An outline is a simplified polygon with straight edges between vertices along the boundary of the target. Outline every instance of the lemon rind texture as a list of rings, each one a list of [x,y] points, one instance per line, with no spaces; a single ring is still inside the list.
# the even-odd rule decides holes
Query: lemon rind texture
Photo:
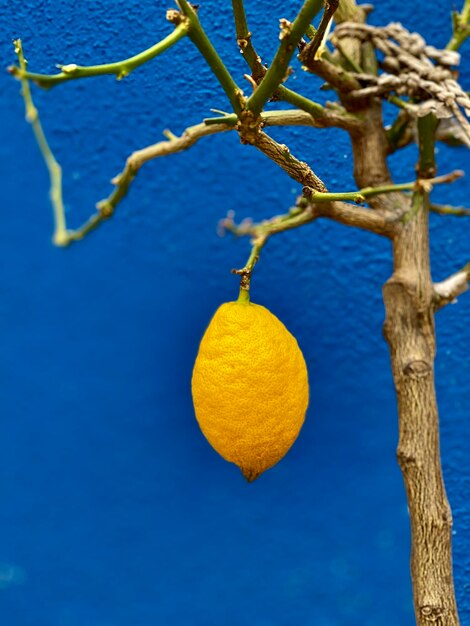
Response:
[[[202,338],[192,377],[192,391],[196,417],[203,433],[214,449],[225,459],[239,466],[247,480],[252,481],[264,471],[274,465],[288,452],[298,435],[304,421],[309,398],[308,374],[304,358],[296,340],[279,319],[263,306],[251,303],[228,302],[219,307]]]

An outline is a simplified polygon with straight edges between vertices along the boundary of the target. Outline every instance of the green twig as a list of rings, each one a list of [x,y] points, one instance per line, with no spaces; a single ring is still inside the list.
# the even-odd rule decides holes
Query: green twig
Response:
[[[411,111],[416,110],[416,106],[402,99],[395,95],[392,95],[388,96],[387,101],[401,109]]]
[[[234,80],[203,29],[195,10],[186,0],[176,0],[180,9],[189,22],[189,30],[188,35],[191,40],[204,58],[221,85],[227,96],[236,114],[239,115],[243,108],[243,93]]]
[[[421,210],[429,206],[429,190],[423,187],[415,190],[412,196],[411,202],[411,206],[410,210],[403,215],[402,220],[404,224],[407,224],[413,220],[418,214]]]
[[[26,76],[27,63],[24,56],[21,40],[17,39],[14,43],[19,62],[19,66],[23,73],[21,78],[23,99],[25,103],[26,119],[31,125],[50,177],[50,196],[54,218],[54,226],[53,243],[58,246],[64,247],[75,241],[79,241],[112,215],[115,207],[124,196],[136,172],[130,169],[119,183],[109,198],[97,204],[97,212],[93,215],[80,227],[72,230],[67,228],[63,201],[62,170],[53,153],[46,138],[40,121],[38,112],[33,101],[28,80]]]
[[[224,231],[228,231],[237,236],[244,236],[248,235],[252,237],[252,246],[250,255],[244,267],[239,270],[232,270],[233,273],[241,276],[239,297],[238,302],[250,302],[249,292],[253,270],[259,259],[261,251],[272,234],[292,229],[312,221],[316,216],[308,209],[298,206],[291,208],[288,213],[276,216],[275,217],[257,224],[253,224],[250,220],[243,222],[239,225],[235,224],[233,219],[233,215],[230,215],[221,222],[221,226]]]
[[[232,0],[232,4],[235,20],[237,41],[244,58],[251,70],[254,81],[259,84],[267,71],[255,49],[252,42],[252,37],[247,22],[243,0]],[[317,120],[326,119],[327,117],[325,108],[321,105],[306,97],[288,88],[280,84],[271,97],[277,100],[288,102],[294,106],[309,113]],[[336,119],[337,123],[334,125],[351,130],[351,126],[358,126],[358,120],[353,116],[343,111],[343,117],[338,114]],[[307,29],[307,36],[310,32],[313,38],[317,32],[314,27],[310,25]],[[207,121],[212,124],[212,119]]]
[[[21,92],[24,100],[26,115],[26,120],[31,124],[36,140],[45,162],[47,168],[49,172],[50,182],[50,197],[53,208],[54,220],[55,224],[53,238],[53,242],[57,245],[62,246],[67,245],[69,235],[66,228],[65,215],[62,194],[62,171],[51,150],[43,130],[38,113],[33,101],[28,80],[22,76],[21,80],[22,88]],[[21,39],[14,40],[15,52],[18,57],[19,66],[22,72],[26,73],[27,63],[23,51]]]
[[[388,146],[388,153],[391,154],[397,150],[409,144],[413,140],[413,135],[410,131],[410,125],[412,118],[406,110],[401,110],[390,127],[386,129],[386,134]]]
[[[244,5],[244,0],[232,0],[232,4],[235,22],[237,43],[245,60],[252,71],[253,79],[257,82],[265,75],[266,69],[263,65],[260,58],[256,52],[252,43],[252,37],[248,27]]]
[[[423,117],[418,117],[417,123],[418,135],[419,158],[417,168],[418,184],[414,187],[411,205],[411,209],[403,216],[403,223],[408,224],[417,216],[420,211],[429,211],[429,195],[432,189],[432,185],[435,180],[434,176],[436,172],[435,147],[436,137],[436,132],[439,122],[433,113],[429,113]]]
[[[436,138],[436,133],[439,121],[433,113],[429,113],[423,117],[418,117],[417,123],[419,155],[418,172],[418,178],[427,179],[434,177],[436,173],[435,146]]]
[[[119,80],[131,73],[133,70],[159,55],[174,45],[188,33],[189,25],[186,19],[183,22],[176,26],[173,32],[153,46],[130,58],[113,63],[90,66],[81,66],[73,64],[59,66],[62,72],[52,75],[28,72],[24,67],[12,66],[9,69],[10,73],[18,79],[27,79],[32,81],[42,88],[50,88],[66,81],[83,78],[105,75],[115,75]]]
[[[457,51],[470,35],[470,0],[465,0],[464,5],[461,12],[453,11],[452,16],[453,34],[445,49]]]
[[[250,302],[250,297],[249,293],[251,284],[252,273],[255,266],[259,259],[260,253],[269,236],[260,234],[252,242],[252,248],[246,265],[241,269],[233,269],[231,273],[241,276],[239,297],[238,298],[238,302]]]
[[[448,205],[442,205],[432,203],[429,208],[431,212],[442,215],[450,215],[460,217],[470,217],[470,209],[462,207],[455,207]]]
[[[347,21],[357,21],[358,17],[362,15],[363,11],[361,7],[357,5],[355,0],[340,0],[340,3],[335,15],[335,21],[339,23]]]
[[[325,108],[321,105],[290,89],[282,85],[281,85],[277,91],[280,100],[288,102],[298,108],[308,112],[315,118],[322,118],[325,114]],[[344,113],[346,117],[348,114]]]
[[[411,182],[363,188],[357,191],[349,192],[326,193],[320,192],[307,188],[304,189],[304,194],[311,203],[327,203],[335,201],[349,201],[358,204],[362,204],[366,202],[368,198],[379,195],[404,191],[420,191],[425,187],[430,190],[434,185],[439,184],[451,183],[463,176],[463,171],[457,170],[446,175],[423,180],[419,179]]]
[[[31,124],[39,147],[50,175],[50,196],[53,209],[55,227],[53,238],[54,244],[58,246],[66,246],[72,242],[81,240],[105,220],[112,216],[116,207],[126,195],[132,182],[143,164],[152,159],[169,154],[173,154],[189,148],[202,137],[229,130],[232,126],[220,122],[216,125],[207,126],[203,123],[187,128],[180,138],[169,131],[165,133],[167,140],[135,152],[129,158],[123,171],[113,181],[115,189],[107,198],[96,204],[97,212],[93,215],[80,227],[73,230],[67,229],[63,200],[62,181],[62,171],[50,148],[41,125],[38,112],[33,102],[28,79],[21,78],[23,99],[25,103],[26,117]],[[16,40],[14,44],[20,67],[25,73],[27,65],[23,52],[21,40]]]
[[[313,19],[321,9],[324,0],[305,0],[304,4],[292,25],[286,21],[281,21],[281,43],[270,67],[262,80],[247,102],[246,108],[255,115],[259,115],[263,107],[286,77],[289,63],[300,41],[307,29]]]

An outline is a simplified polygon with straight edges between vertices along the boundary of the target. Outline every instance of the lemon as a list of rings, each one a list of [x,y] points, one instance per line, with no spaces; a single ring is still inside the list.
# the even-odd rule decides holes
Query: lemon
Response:
[[[309,394],[307,368],[297,341],[277,317],[264,307],[250,302],[237,301],[222,304],[216,312],[202,339],[192,375],[192,394],[197,420],[203,433],[211,445],[224,459],[237,465],[249,482],[255,480],[260,474],[277,463],[288,451],[297,437],[305,418]]]

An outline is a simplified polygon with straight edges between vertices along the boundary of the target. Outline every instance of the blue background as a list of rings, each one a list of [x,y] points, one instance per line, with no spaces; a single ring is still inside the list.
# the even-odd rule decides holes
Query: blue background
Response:
[[[413,619],[408,563],[409,543],[408,516],[401,476],[395,462],[396,408],[387,351],[380,332],[384,313],[380,288],[392,271],[389,242],[325,221],[271,239],[254,278],[253,299],[271,309],[297,337],[307,360],[311,381],[311,406],[300,438],[284,461],[250,485],[208,446],[194,420],[190,394],[191,371],[201,335],[218,304],[236,297],[237,281],[228,271],[245,263],[249,242],[217,237],[216,224],[229,210],[258,219],[286,211],[300,188],[252,148],[240,145],[235,135],[207,138],[186,153],[145,165],[113,219],[84,241],[65,250],[52,247],[47,174],[25,119],[18,84],[4,73],[0,80],[0,167],[2,203],[0,302],[0,622],[6,626],[219,626],[332,626],[411,626]],[[189,41],[118,82],[112,76],[72,83],[35,95],[50,142],[63,167],[68,224],[76,227],[111,190],[109,180],[120,171],[127,153],[159,140],[165,127],[176,133],[210,115],[209,108],[228,108],[225,97]],[[21,35],[32,71],[54,71],[54,63],[111,61],[140,51],[171,30],[163,18],[168,3],[144,1],[1,0],[0,53],[3,67],[15,61],[10,39]],[[469,393],[469,296],[438,314],[437,383],[442,425],[442,452],[447,488],[455,516],[454,544],[456,584],[463,624],[470,624]],[[352,189],[350,147],[340,130],[276,129],[271,132],[309,162],[331,189]],[[376,25],[399,19],[411,30],[420,29],[430,43],[444,46],[450,35],[451,0],[415,1],[410,6],[383,1],[371,18]],[[433,273],[440,280],[470,259],[467,221],[432,215]],[[247,12],[258,49],[268,61],[277,45],[278,18],[292,18],[301,1],[247,0]],[[234,40],[229,2],[201,1],[200,16],[238,81],[246,71]],[[413,179],[416,154],[413,147],[391,160],[398,181]],[[441,172],[470,165],[468,152],[439,149]],[[435,194],[438,199],[464,205],[470,190],[468,179]],[[298,71],[290,83],[315,98],[318,82]]]

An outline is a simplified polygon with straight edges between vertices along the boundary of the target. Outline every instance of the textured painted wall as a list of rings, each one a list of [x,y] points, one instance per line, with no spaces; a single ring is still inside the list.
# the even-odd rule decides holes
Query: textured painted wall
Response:
[[[311,407],[301,437],[284,461],[251,486],[212,451],[196,427],[190,397],[190,375],[199,340],[216,306],[236,296],[237,282],[228,271],[245,263],[248,242],[217,238],[216,223],[229,210],[259,219],[286,210],[299,188],[252,148],[240,146],[235,135],[206,139],[187,153],[146,165],[113,220],[80,244],[63,251],[49,244],[52,228],[45,170],[24,117],[17,84],[3,74],[0,95],[0,170],[2,192],[0,338],[0,622],[6,626],[219,626],[330,626],[410,626],[413,622],[408,564],[408,517],[401,479],[394,456],[397,435],[395,403],[386,347],[380,334],[383,317],[381,286],[391,272],[389,244],[373,236],[322,222],[271,240],[255,275],[253,298],[275,312],[298,338],[311,372]],[[64,168],[67,215],[73,227],[89,215],[95,202],[109,193],[109,183],[131,151],[159,139],[165,127],[177,132],[207,116],[211,107],[227,108],[225,98],[193,48],[186,43],[118,83],[111,77],[67,84],[35,95],[52,145]],[[168,3],[145,1],[1,0],[0,53],[3,67],[14,61],[10,38],[22,36],[32,70],[52,71],[56,62],[110,61],[146,47],[169,31],[163,17]],[[469,296],[439,314],[437,370],[445,477],[455,516],[455,574],[463,624],[470,624],[469,393]],[[351,187],[351,155],[346,139],[339,131],[275,130],[272,134],[290,144],[335,190]],[[398,3],[382,1],[371,19],[378,24],[398,19],[439,46],[449,39],[451,1]],[[470,259],[469,223],[432,216],[434,276],[440,279]],[[291,17],[301,1],[246,1],[258,48],[269,59],[277,43],[278,17]],[[203,0],[199,14],[238,79],[245,70],[233,39],[229,3]],[[412,148],[392,161],[397,180],[412,179],[416,154]],[[441,171],[470,165],[468,153],[440,149]],[[435,194],[456,204],[468,202],[469,184],[467,180]],[[291,80],[314,96],[316,82],[298,72]]]

